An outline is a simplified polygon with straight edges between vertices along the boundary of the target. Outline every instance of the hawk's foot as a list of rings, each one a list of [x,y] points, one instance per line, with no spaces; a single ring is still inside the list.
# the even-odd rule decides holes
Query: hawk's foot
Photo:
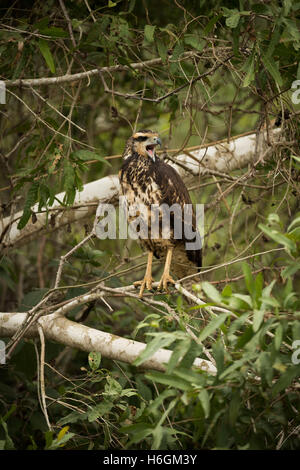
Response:
[[[163,274],[161,278],[157,289],[159,290],[163,290],[167,292],[168,292],[168,284],[174,284],[176,283],[172,277],[167,273],[163,273]]]
[[[144,279],[133,283],[135,287],[141,286],[140,287],[139,297],[141,298],[145,289],[151,290],[152,288],[152,284],[153,280],[152,276],[149,276],[145,275]]]

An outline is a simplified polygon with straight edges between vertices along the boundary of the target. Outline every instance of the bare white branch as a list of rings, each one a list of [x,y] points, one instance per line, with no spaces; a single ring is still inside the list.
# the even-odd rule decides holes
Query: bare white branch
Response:
[[[132,364],[145,348],[146,344],[136,341],[124,338],[76,323],[62,316],[55,314],[51,314],[39,318],[38,323],[42,328],[45,339],[52,340],[70,347],[88,352],[95,351],[100,352],[102,356],[110,359]],[[0,313],[0,337],[11,337],[19,329],[26,319],[27,313]],[[159,349],[152,357],[144,362],[142,366],[145,369],[152,369],[161,371],[165,370],[165,364],[169,361],[172,351],[164,349]],[[197,357],[194,362],[194,366],[212,374],[216,374],[216,368],[211,362]],[[26,337],[39,337],[37,324],[33,324],[26,332]]]
[[[51,231],[95,214],[95,207],[88,204],[103,202],[117,203],[119,194],[119,180],[117,175],[111,175],[92,182],[85,185],[82,192],[77,192],[74,204],[74,208],[63,210],[61,206],[56,200],[51,209],[53,223],[46,224],[47,216],[46,212],[36,214],[38,219],[34,222],[29,222],[24,229],[20,230],[17,227],[22,211],[15,214],[13,218],[8,217],[0,221],[0,241],[2,248],[24,243],[46,230]],[[212,171],[228,174],[237,169],[241,169],[250,165],[254,166],[259,161],[272,153],[267,141],[267,134],[265,130],[258,134],[254,133],[233,138],[229,142],[223,141],[213,144],[208,144],[187,152],[183,152],[175,158],[177,163],[171,163],[186,181],[190,181]],[[281,129],[277,128],[271,132],[274,140],[278,140],[281,135]],[[64,193],[57,194],[58,201],[63,201]],[[31,210],[36,213],[39,206],[35,205]],[[81,204],[80,208],[75,207]]]

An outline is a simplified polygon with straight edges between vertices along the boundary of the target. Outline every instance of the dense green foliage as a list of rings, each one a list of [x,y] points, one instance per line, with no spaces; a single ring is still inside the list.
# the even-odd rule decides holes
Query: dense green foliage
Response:
[[[31,207],[36,203],[48,214],[48,231],[29,243],[3,250],[0,261],[1,312],[28,311],[53,287],[60,257],[83,239],[93,220],[67,226],[67,230],[53,231],[51,208],[56,194],[65,190],[64,209],[73,205],[76,191],[88,182],[119,171],[121,161],[118,157],[134,127],[159,130],[166,149],[182,149],[256,130],[280,116],[285,139],[277,145],[271,142],[265,160],[250,168],[242,168],[228,174],[209,173],[189,187],[194,202],[205,203],[205,238],[203,274],[194,291],[207,303],[203,309],[191,305],[177,292],[152,296],[164,304],[155,307],[132,297],[108,297],[113,312],[102,302],[74,309],[68,317],[107,332],[149,343],[142,358],[131,366],[46,342],[45,383],[49,418],[53,429],[49,430],[41,409],[38,382],[39,341],[21,339],[6,365],[0,365],[0,449],[110,449],[299,449],[299,355],[295,341],[300,340],[300,199],[299,106],[291,101],[293,81],[300,80],[300,3],[290,1],[174,1],[160,0],[70,1],[61,2],[19,1],[0,4],[0,80],[10,80],[57,77],[67,74],[82,73],[100,67],[120,66],[76,81],[25,87],[7,84],[6,105],[0,104],[1,215],[7,217],[22,209],[18,227],[22,229],[36,219]],[[141,252],[135,243],[121,240],[93,240],[79,248],[64,267],[61,288],[51,298],[51,306],[89,291],[89,282],[103,279],[109,287],[128,285],[142,275]],[[160,346],[174,351],[165,373],[136,368]],[[217,365],[216,377],[192,368],[194,357],[207,358],[203,347],[209,350]],[[132,65],[159,58],[160,62],[136,67]],[[176,151],[168,154],[176,160]],[[189,332],[198,336],[196,343]]]

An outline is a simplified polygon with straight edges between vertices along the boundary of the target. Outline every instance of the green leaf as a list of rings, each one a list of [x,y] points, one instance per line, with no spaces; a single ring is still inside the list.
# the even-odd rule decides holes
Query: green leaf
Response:
[[[270,284],[265,287],[262,292],[263,297],[267,297],[266,298],[270,296],[273,288],[276,282],[276,280],[273,280]]]
[[[103,400],[102,402],[98,404],[86,413],[89,422],[92,422],[110,412],[111,409],[113,408],[114,404],[112,401],[107,400]]]
[[[203,409],[206,420],[209,416],[210,412],[210,397],[206,389],[203,389],[198,395],[199,400]]]
[[[272,228],[270,228],[262,224],[259,224],[259,228],[269,237],[278,243],[284,246],[285,248],[290,254],[297,251],[296,243],[283,234]]]
[[[175,335],[173,334],[162,333],[158,333],[156,334],[152,334],[155,338],[149,342],[145,348],[134,362],[135,367],[140,365],[152,356],[158,349],[162,348],[167,347],[171,344],[177,339]]]
[[[268,48],[266,53],[265,56],[270,59],[272,56],[275,48],[279,42],[281,35],[281,29],[280,25],[276,25],[276,26],[272,34],[271,38],[269,42]]]
[[[190,367],[186,368],[188,367],[183,366],[183,368],[181,365],[175,369],[173,373],[174,375],[187,381],[191,383],[193,387],[199,388],[201,385],[201,387],[205,385],[205,381],[204,377],[202,373],[197,372]]]
[[[285,280],[290,277],[291,277],[297,272],[300,270],[300,264],[299,262],[296,262],[292,263],[284,269],[281,273],[282,279]]]
[[[230,337],[232,335],[239,329],[244,325],[247,320],[249,316],[249,312],[246,312],[239,316],[239,318],[238,318],[232,322],[231,323],[228,332],[228,337]]]
[[[60,426],[62,426],[68,423],[74,423],[80,420],[82,420],[86,419],[86,413],[81,413],[73,411],[64,417],[60,419],[57,423]]]
[[[203,341],[210,335],[216,331],[225,321],[230,314],[228,313],[221,313],[212,320],[201,332],[199,336],[199,341]]]
[[[255,356],[256,358],[256,354],[250,353],[247,354],[243,354],[245,355],[240,359],[237,360],[232,364],[225,369],[219,377],[220,380],[224,380],[223,379],[231,374],[237,369],[244,365],[247,361],[251,361]]]
[[[153,400],[147,408],[147,414],[155,414],[157,413],[159,408],[163,403],[166,398],[173,397],[177,395],[178,393],[178,391],[173,389],[166,389],[162,392],[161,392],[155,400]]]
[[[242,84],[242,87],[248,87],[251,82],[253,81],[254,77],[255,54],[255,50],[254,48],[251,54],[248,58],[246,62],[244,67],[243,67],[247,72]]]
[[[53,432],[51,431],[46,431],[44,435],[45,439],[45,449],[51,448],[50,447],[53,441]]]
[[[261,298],[263,307],[267,305],[275,307],[280,307],[280,305],[278,301],[273,297],[265,297],[264,294]]]
[[[263,310],[259,310],[255,309],[254,311],[253,318],[253,331],[256,332],[257,332],[260,327],[261,323],[263,322],[264,316],[265,311]]]
[[[217,372],[219,376],[223,371],[224,369],[224,346],[221,341],[218,341],[212,344],[213,356],[216,362]]]
[[[129,397],[138,395],[135,389],[131,389],[127,388],[129,389],[123,389],[120,394],[120,397]]]
[[[120,383],[112,377],[110,376],[107,377],[107,382],[105,386],[105,392],[102,392],[102,395],[104,395],[108,397],[112,397],[114,399],[120,396],[121,393],[123,389]]]
[[[100,155],[98,153],[87,150],[78,150],[71,153],[71,158],[79,159],[85,161],[93,160],[97,160],[107,165],[111,166],[110,162]]]
[[[220,14],[217,15],[212,17],[209,21],[205,27],[203,31],[203,37],[206,37],[212,30],[214,26],[221,17],[223,16],[221,12]]]
[[[41,33],[44,35],[46,35],[52,37],[68,37],[68,33],[64,30],[62,28],[54,27],[47,27],[39,29],[40,33]]]
[[[153,442],[151,448],[151,450],[155,450],[160,449],[160,445],[163,437],[164,432],[164,428],[162,426],[158,425],[157,425],[153,431]]]
[[[271,386],[274,372],[273,366],[272,368],[273,363],[271,355],[269,352],[262,351],[257,360],[257,364],[258,370],[263,381],[267,383],[270,387]]]
[[[277,328],[276,328],[274,340],[274,346],[277,352],[280,349],[283,337],[283,329],[282,324],[279,324]]]
[[[237,12],[226,19],[226,25],[232,29],[236,28],[238,25],[240,18],[240,14],[241,13]]]
[[[222,297],[231,297],[232,293],[232,289],[230,285],[228,283],[224,288],[222,292]]]
[[[232,296],[232,297],[237,298],[241,300],[245,303],[251,308],[253,307],[253,305],[251,297],[248,295],[236,293],[235,292]],[[241,306],[240,308],[242,308]]]
[[[154,34],[156,26],[149,25],[145,25],[144,31],[144,35],[145,39],[148,43],[152,43],[154,39]]]
[[[184,37],[184,43],[192,47],[200,52],[202,51],[206,43],[206,41],[202,39],[200,39],[196,36],[192,34],[185,34]]]
[[[201,448],[205,446],[204,445],[208,437],[218,420],[221,415],[225,412],[225,408],[216,412],[210,424],[207,428],[204,436],[201,443]]]
[[[222,297],[218,290],[211,284],[208,282],[205,281],[201,283],[201,286],[206,295],[215,302],[218,303],[222,303]]]
[[[245,262],[242,265],[243,272],[245,277],[245,281],[247,289],[253,299],[254,296],[255,288],[255,285],[251,270],[250,266]]]
[[[25,227],[32,213],[31,208],[35,203],[37,199],[39,185],[38,182],[33,182],[28,191],[27,195],[22,216],[18,224],[17,228],[20,230]]]
[[[293,380],[300,375],[300,366],[298,365],[296,366],[291,366],[284,372],[273,386],[271,390],[272,390],[272,395],[273,397],[277,396],[280,392],[289,387]]]
[[[186,354],[189,349],[191,345],[191,340],[192,339],[188,338],[184,340],[179,342],[179,343],[174,349],[168,363],[167,368],[167,373],[171,373],[177,365],[180,359]]]
[[[168,49],[167,47],[162,40],[158,39],[156,42],[156,44],[158,52],[159,55],[162,60],[163,64],[165,64],[167,60],[168,54]]]
[[[64,447],[64,445],[76,434],[75,433],[71,433],[66,433],[61,439],[57,438],[54,440],[53,441],[51,445],[46,449],[49,450],[54,450],[58,448]]]
[[[3,421],[5,421],[6,422],[11,415],[16,411],[17,407],[17,405],[15,404],[13,404],[5,415],[2,417]]]
[[[5,450],[14,450],[15,448],[14,444],[8,432],[8,428],[7,424],[0,415],[0,424],[1,424],[5,434]]]
[[[88,360],[90,368],[94,371],[98,369],[100,365],[101,359],[101,354],[98,352],[90,352],[88,356]]]
[[[224,7],[223,6],[224,16],[228,17],[226,19],[226,24],[229,28],[233,29],[237,27],[240,19],[241,14],[237,9],[233,9],[231,10]]]
[[[131,438],[131,443],[139,442],[140,441],[144,439],[153,432],[153,428],[148,426],[150,425],[149,424],[144,422],[140,422],[142,423],[139,423],[128,426],[121,427],[119,431],[126,434],[134,435],[132,439]]]
[[[178,377],[169,374],[163,373],[157,371],[153,371],[153,372],[146,374],[146,376],[149,380],[173,387],[184,391],[188,391],[192,389],[193,388],[191,384],[187,381]]]
[[[256,276],[254,284],[255,292],[255,299],[257,303],[262,294],[263,286],[264,281],[262,273],[261,272]]]
[[[278,86],[282,86],[282,79],[278,68],[276,63],[275,62],[271,57],[271,59],[265,55],[263,56],[262,57],[262,61],[264,65],[275,81],[278,85]]]
[[[289,233],[295,226],[300,225],[300,214],[298,213],[296,217],[293,220],[289,226],[287,230]],[[299,160],[300,162],[300,159]]]
[[[49,68],[52,73],[55,73],[55,66],[52,54],[49,48],[48,43],[45,39],[41,39],[38,41],[38,45],[41,52]]]
[[[131,13],[133,10],[135,6],[136,0],[130,0],[129,6],[128,9],[128,13]]]
[[[176,73],[180,68],[177,62],[176,62],[179,58],[184,52],[184,47],[182,41],[178,42],[172,52],[170,70],[172,73]]]
[[[300,163],[300,157],[298,157],[294,155],[290,156],[296,161]],[[300,65],[300,62],[299,63]]]
[[[128,40],[129,34],[129,27],[128,23],[124,20],[121,20],[123,21],[119,24],[119,32],[120,38],[124,39],[125,41]]]

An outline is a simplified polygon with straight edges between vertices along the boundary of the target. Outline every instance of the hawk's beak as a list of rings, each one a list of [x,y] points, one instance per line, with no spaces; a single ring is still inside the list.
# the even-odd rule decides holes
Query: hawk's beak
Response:
[[[161,139],[158,137],[153,137],[151,140],[152,143],[146,146],[146,150],[151,159],[155,162],[155,149],[156,145],[162,145]]]

